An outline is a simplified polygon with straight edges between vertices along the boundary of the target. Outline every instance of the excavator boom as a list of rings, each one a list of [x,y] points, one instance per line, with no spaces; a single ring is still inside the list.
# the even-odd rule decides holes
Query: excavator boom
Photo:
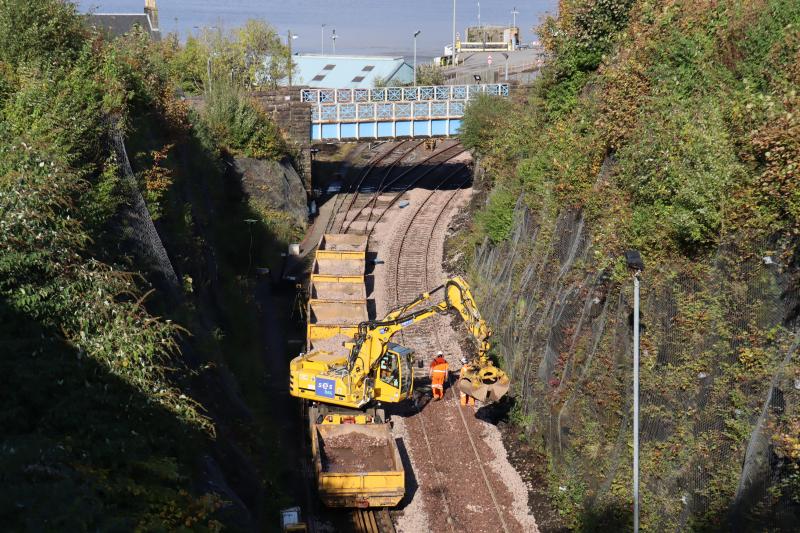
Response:
[[[483,402],[495,401],[505,395],[509,387],[509,378],[502,370],[494,366],[489,357],[491,331],[479,313],[468,285],[462,277],[453,277],[441,286],[421,295],[411,302],[390,311],[382,320],[360,322],[354,339],[344,344],[348,350],[346,356],[319,351],[300,355],[291,362],[290,392],[295,396],[343,406],[361,408],[371,401],[396,402],[409,398],[412,392],[410,350],[390,342],[393,335],[405,328],[433,316],[455,310],[463,320],[467,329],[477,344],[477,352],[470,362],[471,370],[462,377],[458,385],[459,390]],[[436,304],[431,304],[433,295],[443,290],[444,298]]]

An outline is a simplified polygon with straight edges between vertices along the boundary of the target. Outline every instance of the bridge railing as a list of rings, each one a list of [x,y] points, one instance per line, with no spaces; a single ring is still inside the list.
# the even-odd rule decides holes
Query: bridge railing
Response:
[[[310,103],[325,104],[333,104],[401,102],[416,102],[462,100],[467,100],[481,93],[498,96],[508,96],[509,92],[508,84],[477,84],[473,85],[452,85],[378,88],[371,89],[365,88],[331,89],[301,89],[301,101]]]

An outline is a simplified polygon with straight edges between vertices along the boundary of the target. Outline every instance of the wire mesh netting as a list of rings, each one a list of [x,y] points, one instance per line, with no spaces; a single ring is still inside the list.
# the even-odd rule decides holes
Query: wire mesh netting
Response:
[[[181,289],[176,273],[167,252],[155,226],[147,206],[139,188],[126,151],[122,129],[113,117],[109,122],[109,144],[119,166],[121,175],[126,188],[128,202],[120,207],[122,235],[120,245],[132,251],[138,262],[154,275],[153,283],[174,301],[179,298]]]
[[[798,338],[790,316],[798,304],[796,292],[787,290],[786,268],[770,252],[773,242],[743,243],[733,238],[719,246],[710,261],[648,265],[642,281],[640,461],[643,526],[658,530],[715,529],[792,529],[798,527],[798,469],[785,455],[786,421],[797,420],[800,395],[800,367],[796,353]],[[493,317],[494,344],[516,387],[515,415],[531,437],[540,440],[550,460],[560,498],[570,500],[588,517],[615,514],[625,521],[631,514],[632,372],[632,279],[621,261],[599,271],[594,266],[595,253],[586,221],[580,212],[533,213],[519,203],[515,209],[513,230],[508,240],[496,246],[487,241],[477,251],[471,272],[486,316]]]

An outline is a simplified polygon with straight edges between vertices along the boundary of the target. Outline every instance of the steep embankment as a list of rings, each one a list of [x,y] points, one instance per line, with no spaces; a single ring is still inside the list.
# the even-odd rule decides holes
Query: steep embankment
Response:
[[[516,402],[512,415],[528,439],[549,458],[552,498],[573,526],[630,525],[632,279],[621,256],[624,249],[639,248],[647,265],[642,277],[641,454],[642,524],[655,529],[797,528],[799,512],[800,361],[797,354],[800,133],[800,4],[794,1],[569,0],[560,2],[560,18],[545,22],[541,36],[554,56],[522,104],[486,100],[469,107],[463,141],[476,149],[487,172],[486,194],[477,209],[474,226],[451,242],[493,325],[498,354],[516,383]]]
[[[156,45],[139,32],[111,42],[87,30],[71,4],[53,0],[32,3],[15,0],[0,3],[0,403],[0,523],[9,530],[219,530],[222,526],[259,531],[273,523],[277,508],[287,502],[279,481],[289,468],[273,457],[278,448],[263,387],[265,373],[259,314],[253,298],[252,267],[275,264],[283,245],[280,238],[298,230],[289,221],[270,217],[269,206],[250,206],[238,175],[225,172],[224,147],[241,148],[245,155],[275,159],[286,152],[275,126],[236,93],[218,82],[212,118],[189,112],[175,95],[171,41]]]

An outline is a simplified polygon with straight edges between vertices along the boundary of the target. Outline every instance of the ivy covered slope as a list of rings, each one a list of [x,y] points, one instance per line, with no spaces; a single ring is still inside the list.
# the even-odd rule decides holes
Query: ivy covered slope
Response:
[[[277,244],[265,223],[246,224],[244,220],[258,217],[225,188],[220,143],[226,142],[226,129],[211,126],[185,108],[175,96],[175,51],[171,44],[155,45],[139,34],[111,42],[86,30],[72,3],[49,0],[36,2],[0,1],[0,404],[0,524],[12,530],[218,530],[226,524],[247,524],[230,514],[231,495],[216,493],[231,464],[240,486],[231,487],[251,510],[264,508],[257,498],[268,499],[267,510],[282,503],[276,491],[263,492],[260,467],[251,473],[235,461],[264,460],[264,441],[235,396],[217,376],[228,365],[236,372],[237,361],[222,357],[227,351],[258,360],[258,349],[246,335],[249,327],[256,331],[254,304],[241,295],[249,261],[264,265]],[[144,197],[181,283],[181,295],[150,292],[150,273],[129,246],[120,213],[138,193]],[[274,127],[257,116],[236,141],[261,156],[284,157],[282,142]],[[135,179],[127,179],[110,140],[111,124],[119,124],[125,132]],[[250,364],[241,373],[250,376],[241,391],[248,402],[257,397],[255,383],[260,370]],[[223,472],[206,479],[209,457],[217,458]],[[241,253],[251,241],[256,249],[251,259]],[[228,335],[224,324],[237,324],[238,333]]]
[[[790,529],[800,524],[800,400],[797,386],[800,370],[795,344],[798,313],[800,209],[800,5],[794,0],[561,0],[558,18],[545,21],[539,33],[551,56],[533,87],[511,101],[484,99],[468,107],[462,141],[480,155],[487,179],[472,229],[453,240],[464,252],[461,266],[469,272],[493,321],[498,351],[517,384],[516,419],[549,457],[556,504],[573,525],[630,521],[630,277],[620,256],[629,248],[640,249],[647,266],[643,280],[643,522],[647,527],[712,529],[761,524]]]

